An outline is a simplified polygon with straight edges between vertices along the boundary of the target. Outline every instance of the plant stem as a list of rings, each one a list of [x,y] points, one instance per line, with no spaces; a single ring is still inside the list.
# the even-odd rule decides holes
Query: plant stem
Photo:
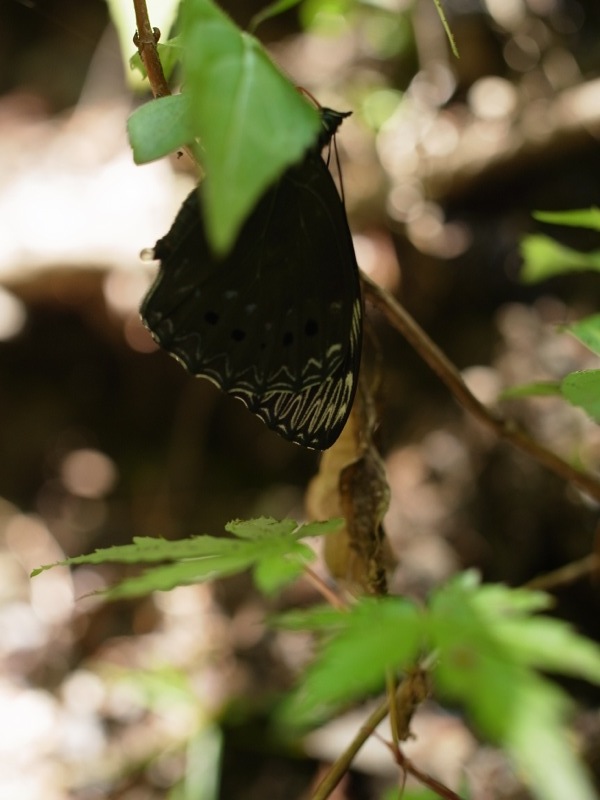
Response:
[[[379,705],[360,729],[351,743],[333,765],[325,777],[318,786],[310,800],[326,800],[330,795],[349,769],[354,758],[367,739],[374,733],[377,726],[385,717],[388,712],[388,700]]]
[[[527,454],[561,478],[572,483],[596,500],[600,502],[600,480],[591,474],[578,469],[562,459],[529,436],[514,420],[507,419],[487,408],[469,390],[458,370],[416,322],[388,292],[362,273],[361,279],[368,298],[383,314],[391,325],[399,331],[443,382],[462,406],[499,436]]]
[[[155,98],[171,95],[170,89],[164,75],[157,49],[157,43],[160,33],[157,29],[153,29],[150,22],[147,8],[146,0],[133,0],[136,18],[137,31],[133,41],[137,48],[146,70],[151,88]]]

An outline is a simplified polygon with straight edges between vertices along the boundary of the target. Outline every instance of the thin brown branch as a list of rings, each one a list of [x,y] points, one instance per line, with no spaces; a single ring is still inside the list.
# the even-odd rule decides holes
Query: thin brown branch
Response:
[[[324,581],[313,569],[305,565],[303,572],[304,576],[330,604],[333,607],[339,610],[346,610],[348,607],[347,603],[332,589]]]
[[[443,382],[461,405],[476,418],[502,438],[529,455],[562,479],[572,483],[596,500],[600,502],[600,479],[571,465],[533,439],[514,421],[503,417],[487,408],[470,392],[457,369],[417,323],[387,291],[362,274],[361,279],[368,298],[383,314],[391,325],[399,331]]]
[[[455,792],[431,776],[415,767],[413,763],[405,757],[400,748],[392,743],[383,741],[393,754],[396,761],[403,771],[417,779],[421,783],[429,788],[445,800],[463,800]]]
[[[375,731],[379,723],[384,719],[388,712],[388,700],[378,706],[360,729],[352,742],[332,766],[313,794],[310,800],[326,800],[330,795],[349,769],[354,758],[365,742]]]
[[[152,28],[147,9],[146,0],[133,0],[135,10],[137,30],[134,39],[134,43],[138,50],[147,73],[150,85],[155,98],[171,95],[168,84],[164,75],[157,48],[157,44],[160,34],[159,29]]]
[[[546,591],[572,583],[584,576],[600,572],[600,556],[596,553],[592,553],[587,556],[579,560],[570,563],[551,572],[537,577],[524,584],[526,588]]]

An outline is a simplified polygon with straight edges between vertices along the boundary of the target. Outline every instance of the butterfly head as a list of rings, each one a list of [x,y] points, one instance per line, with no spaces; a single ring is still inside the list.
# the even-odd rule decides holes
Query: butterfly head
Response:
[[[321,130],[317,142],[317,146],[319,151],[328,145],[340,126],[344,119],[351,115],[353,112],[339,112],[327,107],[321,107],[319,110],[321,117]]]

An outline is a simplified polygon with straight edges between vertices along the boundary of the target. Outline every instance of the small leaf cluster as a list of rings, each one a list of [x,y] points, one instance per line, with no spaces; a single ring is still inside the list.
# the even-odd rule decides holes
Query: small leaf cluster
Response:
[[[128,120],[128,132],[136,163],[146,163],[164,156],[183,146],[199,144],[195,149],[207,176],[201,185],[206,232],[215,252],[222,255],[230,249],[243,222],[262,194],[287,167],[300,160],[307,149],[316,142],[320,128],[319,114],[277,68],[256,38],[240,30],[212,0],[187,0],[181,6],[178,40],[165,43],[169,56],[169,69],[173,67],[172,58],[181,55],[184,93],[160,98],[137,109]]]
[[[32,573],[32,577],[56,566],[69,566],[110,563],[156,565],[147,568],[141,575],[124,580],[112,587],[97,593],[109,600],[140,597],[155,591],[168,591],[179,586],[210,581],[251,569],[258,588],[266,594],[272,594],[301,574],[305,566],[315,558],[315,552],[299,539],[306,537],[319,536],[339,528],[343,521],[338,519],[301,525],[291,520],[278,521],[271,518],[260,518],[255,520],[231,522],[224,527],[231,537],[196,536],[174,541],[151,537],[135,537],[132,544],[99,549],[91,554],[74,557],[35,569]]]
[[[287,614],[278,623],[288,628],[314,630],[323,639],[320,651],[296,692],[285,702],[281,719],[296,726],[311,725],[339,710],[340,706],[382,688],[388,670],[408,670],[424,652],[435,655],[435,665],[431,672],[436,698],[464,707],[471,721],[485,737],[505,748],[536,795],[545,800],[561,800],[567,797],[590,800],[596,797],[588,777],[572,750],[563,723],[569,704],[567,696],[554,684],[539,674],[539,670],[561,673],[600,683],[600,647],[575,633],[568,624],[536,613],[548,608],[552,600],[544,593],[495,585],[480,585],[475,572],[467,572],[433,594],[426,610],[402,598],[365,599],[347,611],[320,608]]]
[[[522,279],[528,283],[535,283],[558,275],[587,270],[600,271],[600,249],[585,253],[563,245],[546,235],[536,234],[525,237],[520,245],[523,259]],[[570,373],[558,382],[537,382],[512,388],[502,394],[504,398],[549,395],[561,396],[573,405],[583,408],[592,419],[600,423],[600,370],[583,370]],[[557,212],[535,212],[534,217],[541,222],[600,231],[600,209],[594,208]],[[600,355],[600,314],[594,314],[572,324],[563,326],[562,330],[574,336],[596,355]]]

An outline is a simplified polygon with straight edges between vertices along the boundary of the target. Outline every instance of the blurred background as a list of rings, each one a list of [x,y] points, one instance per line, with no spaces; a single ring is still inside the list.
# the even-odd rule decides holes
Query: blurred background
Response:
[[[27,800],[298,798],[306,796],[320,764],[334,757],[366,713],[310,739],[303,755],[269,739],[267,721],[274,693],[286,688],[311,650],[303,638],[264,630],[264,602],[244,579],[182,589],[141,601],[106,605],[84,596],[124,576],[123,568],[54,569],[30,581],[29,572],[39,565],[144,536],[217,535],[228,520],[263,515],[303,519],[306,487],[318,466],[318,456],[279,439],[242,407],[156,349],[139,320],[137,308],[155,270],[138,256],[167,231],[194,178],[177,159],[135,168],[124,133],[127,115],[148,97],[133,94],[126,83],[118,38],[102,0],[1,0],[0,22],[0,798]],[[454,59],[431,0],[308,0],[258,29],[284,71],[326,105],[354,111],[338,138],[348,212],[361,268],[396,295],[460,369],[476,396],[492,405],[504,387],[596,366],[588,351],[556,327],[595,311],[600,291],[595,276],[574,275],[531,287],[519,283],[519,240],[537,229],[530,212],[597,205],[600,191],[600,5],[594,0],[449,0],[443,5],[461,54]],[[381,440],[392,496],[385,526],[398,562],[391,589],[420,598],[460,569],[475,566],[488,578],[516,585],[587,555],[594,550],[597,508],[590,500],[496,438],[467,416],[401,337],[374,313],[369,321],[383,353]],[[473,798],[527,797],[499,753],[478,743],[461,719],[429,704],[417,717],[409,757],[456,789],[467,774]],[[550,397],[503,406],[551,449],[593,471],[600,463],[600,435],[583,413]],[[585,574],[556,590],[557,612],[597,641],[600,637],[600,594],[594,578]],[[336,798],[380,798],[399,778],[384,747],[373,743]],[[582,706],[576,723],[592,765],[600,765],[599,697],[580,684],[568,686]],[[264,3],[232,0],[222,4],[243,27]],[[599,246],[590,232],[560,229],[561,241],[585,249]],[[313,589],[300,585],[284,593],[276,608],[315,600]]]

